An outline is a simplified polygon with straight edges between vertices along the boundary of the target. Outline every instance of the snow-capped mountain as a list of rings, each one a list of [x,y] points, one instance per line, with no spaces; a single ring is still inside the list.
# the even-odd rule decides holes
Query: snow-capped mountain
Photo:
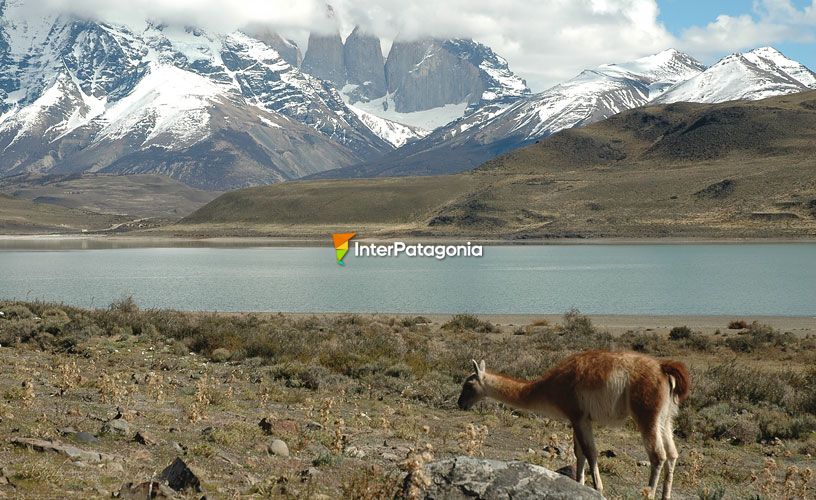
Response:
[[[560,130],[590,123],[601,120],[625,110],[640,106],[652,100],[673,85],[697,75],[705,69],[704,65],[684,53],[670,49],[655,55],[649,56],[627,63],[603,65],[591,70],[587,70],[570,80],[520,102],[495,116],[477,116],[450,127],[449,137],[453,138],[472,129],[477,133],[472,138],[483,143],[516,136],[523,142],[550,135]]]
[[[351,81],[341,90],[347,103],[374,115],[426,129],[432,130],[479,110],[505,107],[531,94],[524,80],[510,70],[507,61],[486,46],[468,39],[422,39],[410,41],[394,41],[383,68],[386,87],[385,91],[373,92],[371,87],[363,88]]]
[[[221,189],[294,178],[376,157],[420,135],[411,128],[383,120],[362,119],[358,110],[351,110],[332,86],[300,71],[285,60],[271,44],[286,50],[290,42],[266,33],[269,43],[243,33],[215,34],[196,29],[147,24],[139,28],[80,20],[68,17],[32,15],[26,0],[0,0],[0,174],[59,171],[119,171],[133,168],[167,174],[199,187]],[[197,181],[189,172],[204,169],[207,162],[212,170],[222,169],[223,183],[210,174]],[[216,148],[218,161],[194,155]],[[138,155],[138,168],[135,161],[127,156]]]
[[[803,65],[786,57],[773,48],[764,47],[744,54],[729,55],[708,68],[688,55],[673,49],[622,64],[608,64],[584,71],[574,78],[537,94],[522,98],[510,106],[494,108],[483,106],[421,139],[373,161],[318,175],[325,177],[429,174],[449,173],[470,169],[500,154],[548,136],[564,129],[586,125],[639,106],[684,101],[713,103],[737,99],[758,99],[804,91],[816,88],[816,75]]]
[[[510,70],[507,62],[485,45],[466,39],[442,39],[396,40],[391,46],[386,59],[383,58],[380,39],[356,27],[344,42],[338,29],[332,34],[310,34],[308,48],[301,69],[330,83],[340,90],[346,104],[366,113],[413,127],[430,131],[482,108],[507,106],[531,93],[524,81]]]
[[[774,96],[804,91],[810,89],[816,89],[816,74],[803,65],[788,58],[772,47],[762,47],[749,52],[732,54],[722,59],[702,73],[675,86],[656,99],[655,103],[665,103],[685,101],[692,102],[714,103],[735,100],[756,100]]]
[[[684,53],[672,49],[624,64],[608,64],[584,71],[574,78],[540,93],[519,99],[507,106],[481,106],[465,116],[435,131],[423,139],[365,165],[364,169],[353,167],[325,175],[340,177],[351,170],[357,175],[408,175],[416,170],[425,173],[453,172],[472,168],[497,155],[563,129],[588,124],[645,104],[673,85],[701,73],[705,68],[702,64]]]

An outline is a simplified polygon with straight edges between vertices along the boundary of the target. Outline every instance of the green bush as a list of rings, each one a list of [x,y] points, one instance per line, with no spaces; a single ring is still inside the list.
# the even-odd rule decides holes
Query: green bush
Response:
[[[564,314],[563,319],[564,323],[563,327],[565,331],[575,335],[585,335],[589,336],[595,333],[591,320],[588,316],[583,315],[578,309],[573,308]]]
[[[468,331],[474,331],[480,333],[489,333],[496,332],[497,328],[491,323],[487,321],[483,321],[474,315],[470,314],[457,314],[452,317],[452,319],[442,325],[442,328],[445,329],[459,332]]]
[[[689,338],[692,334],[692,330],[687,326],[681,326],[672,328],[669,334],[669,338],[676,341],[679,340],[684,340]]]

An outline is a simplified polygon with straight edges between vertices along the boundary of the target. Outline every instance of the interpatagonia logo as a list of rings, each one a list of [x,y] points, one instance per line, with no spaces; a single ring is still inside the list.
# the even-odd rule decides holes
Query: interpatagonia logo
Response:
[[[336,233],[332,235],[333,242],[336,252],[337,263],[341,266],[345,266],[344,259],[348,252],[349,248],[349,241],[356,236],[357,232],[353,232],[349,233]]]
[[[378,244],[373,243],[361,245],[359,241],[353,241],[353,253],[355,257],[425,257],[440,260],[458,257],[483,257],[483,246],[467,242],[463,244],[437,244],[433,245],[418,243],[407,243],[400,241],[390,243]],[[345,266],[344,259],[350,250],[350,240],[358,234],[353,232],[351,233],[336,233],[332,235],[334,245],[336,252],[336,258],[339,265]]]

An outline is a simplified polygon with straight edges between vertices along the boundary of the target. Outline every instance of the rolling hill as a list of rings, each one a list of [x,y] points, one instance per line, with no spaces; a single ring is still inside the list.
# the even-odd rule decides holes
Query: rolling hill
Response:
[[[513,239],[628,237],[799,237],[816,235],[816,92],[811,91],[761,100],[706,104],[677,103],[636,108],[583,128],[566,130],[493,160],[470,173],[424,178],[415,177],[368,179],[359,184],[348,181],[300,181],[280,186],[251,188],[223,195],[171,228],[177,234],[207,234],[324,235],[336,229],[355,228],[370,236],[412,235],[450,237],[495,237]]]
[[[123,216],[100,214],[83,210],[66,208],[44,203],[40,203],[16,198],[0,193],[0,233],[5,235],[24,234],[79,233],[84,231],[88,232],[106,230],[126,222],[130,219]]]
[[[87,174],[64,176],[32,176],[26,175],[0,179],[0,191],[20,199],[103,214],[126,215],[135,218],[157,217],[171,219],[177,219],[188,215],[216,197],[221,193],[194,189],[168,177],[143,174],[133,175]]]

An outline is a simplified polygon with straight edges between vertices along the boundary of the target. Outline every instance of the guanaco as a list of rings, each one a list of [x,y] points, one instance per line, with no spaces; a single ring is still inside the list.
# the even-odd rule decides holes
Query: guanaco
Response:
[[[691,381],[686,367],[678,361],[660,360],[640,353],[593,350],[569,356],[536,380],[526,381],[486,371],[484,359],[479,363],[473,360],[475,372],[465,380],[458,402],[460,409],[467,410],[484,398],[495,399],[515,408],[526,410],[548,417],[569,422],[573,430],[573,445],[576,458],[576,480],[583,485],[585,481],[585,464],[589,464],[595,489],[602,493],[603,487],[598,467],[598,452],[593,434],[593,424],[608,425],[622,425],[630,415],[639,429],[650,461],[649,498],[654,498],[659,475],[665,464],[662,498],[670,499],[674,470],[678,455],[673,436],[673,421],[679,406],[689,395]]]

